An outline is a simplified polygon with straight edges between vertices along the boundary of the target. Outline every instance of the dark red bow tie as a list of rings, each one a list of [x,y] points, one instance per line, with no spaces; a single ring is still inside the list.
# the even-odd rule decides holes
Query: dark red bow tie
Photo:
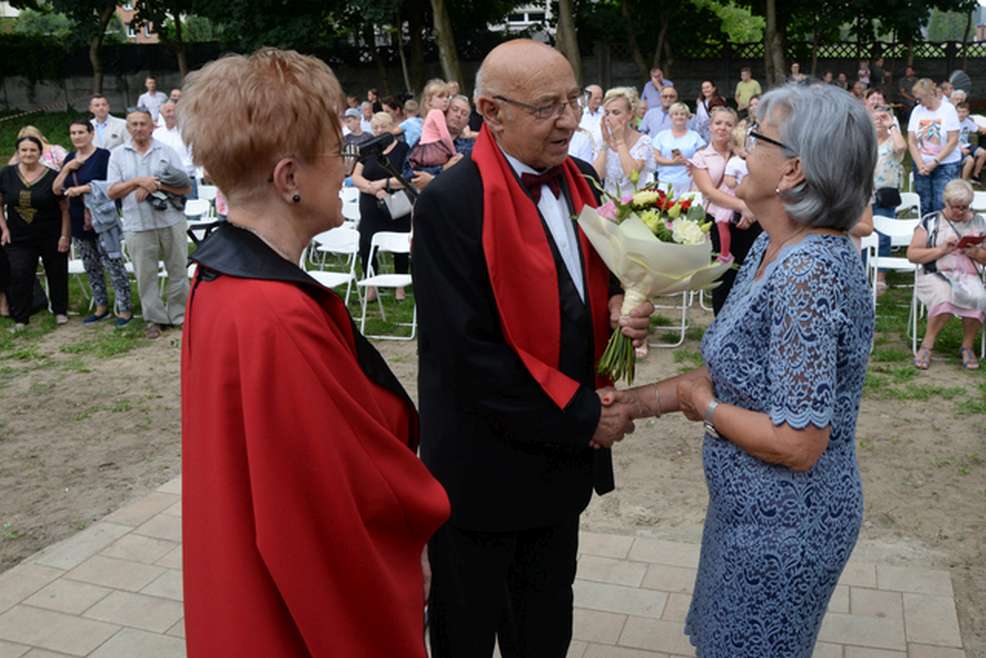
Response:
[[[542,186],[547,185],[556,199],[559,198],[561,191],[561,183],[563,172],[561,166],[555,166],[540,174],[525,173],[521,174],[521,180],[533,199],[536,206],[539,202],[541,197],[541,192]]]

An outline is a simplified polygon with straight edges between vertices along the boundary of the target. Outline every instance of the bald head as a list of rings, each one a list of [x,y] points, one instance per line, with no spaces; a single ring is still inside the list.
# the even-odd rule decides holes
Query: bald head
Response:
[[[487,127],[504,150],[536,170],[558,165],[567,157],[568,144],[581,116],[582,90],[578,87],[571,65],[556,49],[532,40],[518,39],[504,43],[492,50],[482,63],[476,77],[475,96],[477,109],[484,118]]]
[[[594,114],[600,106],[602,102],[604,94],[603,89],[598,85],[592,85],[586,86],[586,90],[588,97],[588,109]]]

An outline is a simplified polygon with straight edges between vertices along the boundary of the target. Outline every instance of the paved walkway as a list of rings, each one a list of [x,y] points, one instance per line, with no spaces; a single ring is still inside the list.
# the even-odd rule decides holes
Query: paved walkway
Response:
[[[175,479],[72,537],[50,547],[0,575],[0,658],[57,658],[67,656],[102,658],[179,658],[185,656],[181,602],[180,479]],[[576,658],[664,658],[695,655],[682,630],[698,558],[698,546],[640,537],[588,532],[582,534],[579,578],[576,584],[575,639],[569,656]],[[899,567],[852,561],[833,598],[815,654],[816,658],[964,658],[949,574],[945,571]]]

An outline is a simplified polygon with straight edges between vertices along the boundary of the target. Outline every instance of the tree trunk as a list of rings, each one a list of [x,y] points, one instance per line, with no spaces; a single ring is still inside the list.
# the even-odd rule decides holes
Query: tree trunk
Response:
[[[439,54],[444,76],[447,81],[456,81],[462,84],[463,78],[456,48],[453,29],[449,15],[447,11],[446,0],[431,0],[436,40],[439,48]]]
[[[557,26],[556,39],[557,48],[569,61],[574,71],[576,82],[581,86],[582,75],[581,66],[581,59],[572,8],[572,0],[559,0],[559,14]]]
[[[408,91],[413,94],[423,88],[425,75],[424,50],[425,11],[423,6],[420,11],[412,11],[408,21],[410,36],[410,86]]]
[[[670,42],[670,39],[666,39],[663,46],[664,50],[664,56],[662,64],[662,70],[665,75],[669,77],[674,75],[673,70],[674,60]]]
[[[658,35],[658,39],[653,58],[652,67],[662,67],[662,52],[665,48],[665,44],[667,40],[667,34],[670,24],[670,15],[666,12],[660,12],[660,27]]]
[[[93,72],[93,85],[92,90],[93,94],[103,94],[103,68],[100,51],[104,38],[105,32],[109,23],[115,12],[115,2],[106,4],[100,12],[98,28],[91,38],[89,44],[89,57]]]
[[[411,92],[411,83],[407,60],[405,55],[403,43],[403,22],[398,12],[395,18],[397,47],[401,65],[405,91]]]
[[[812,45],[812,52],[810,70],[810,75],[813,79],[816,75],[817,61],[817,55],[820,41],[819,18],[817,15],[814,17],[816,26],[813,32]]]
[[[175,41],[174,46],[181,79],[183,82],[188,73],[187,55],[182,31],[183,29],[180,10],[176,7],[172,10],[172,15],[175,27]]]
[[[785,76],[784,41],[783,27],[779,23],[776,4],[776,0],[766,0],[765,21],[765,66],[767,70],[767,81],[769,87],[783,84]]]
[[[374,24],[370,23],[365,23],[363,29],[363,39],[372,59],[374,65],[376,69],[376,77],[381,86],[382,96],[390,95],[389,80],[388,82],[386,67],[376,44]]]
[[[963,46],[962,69],[967,71],[968,65],[968,50],[969,42],[972,30],[973,11],[968,11],[966,15],[966,23],[962,42]]]
[[[635,34],[633,18],[629,7],[628,0],[621,0],[621,12],[627,37],[627,43],[632,57],[639,70],[641,78],[645,81],[649,76],[649,67],[644,59]]]

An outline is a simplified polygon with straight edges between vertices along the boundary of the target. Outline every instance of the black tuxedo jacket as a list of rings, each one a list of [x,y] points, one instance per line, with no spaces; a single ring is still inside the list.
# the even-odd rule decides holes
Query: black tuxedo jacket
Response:
[[[422,460],[447,490],[452,506],[451,524],[471,530],[510,531],[555,524],[586,509],[594,487],[601,494],[614,489],[611,452],[588,447],[597,425],[601,407],[595,391],[591,313],[609,313],[582,302],[545,224],[556,265],[561,308],[561,342],[559,370],[583,385],[565,409],[559,409],[530,374],[519,357],[505,341],[483,251],[483,185],[477,165],[467,158],[435,179],[418,198],[414,211],[413,273],[419,325],[419,398]],[[589,164],[576,160],[584,173],[596,177]],[[542,318],[531,317],[530,323],[544,322]]]

